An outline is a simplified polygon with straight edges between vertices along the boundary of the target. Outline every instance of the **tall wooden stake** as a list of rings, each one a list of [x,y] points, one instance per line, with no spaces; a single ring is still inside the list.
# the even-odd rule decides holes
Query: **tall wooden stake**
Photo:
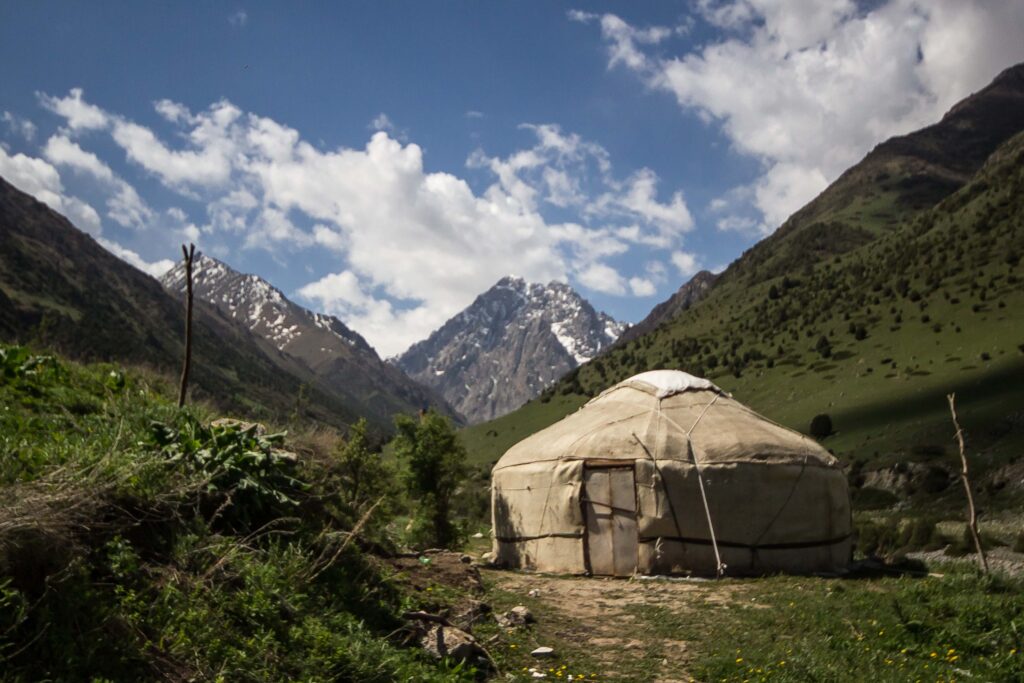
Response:
[[[185,403],[191,360],[192,334],[193,292],[192,283],[192,273],[194,254],[195,249],[194,244],[190,243],[188,249],[182,244],[182,249],[186,271],[186,309],[185,332],[185,353],[180,385],[178,404],[179,408],[183,407]]]
[[[955,394],[949,394],[947,397],[956,432],[956,437],[958,442],[962,465],[961,478],[964,485],[967,498],[969,517],[968,525],[972,535],[978,555],[980,566],[985,574],[989,574],[989,569],[986,556],[983,549],[977,522],[977,516],[969,476],[968,461],[966,455],[962,429],[959,424],[955,408]]]

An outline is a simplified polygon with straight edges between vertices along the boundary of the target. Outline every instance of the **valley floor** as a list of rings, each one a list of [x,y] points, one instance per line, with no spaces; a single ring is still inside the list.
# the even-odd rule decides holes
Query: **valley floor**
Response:
[[[1011,578],[982,578],[964,564],[939,562],[914,575],[876,575],[864,578],[776,577],[741,580],[642,578],[627,580],[542,575],[483,569],[486,598],[497,614],[524,604],[537,619],[534,625],[505,631],[492,623],[474,630],[501,668],[498,680],[573,680],[685,682],[694,681],[891,681],[1024,680],[1024,656],[1020,655],[1024,602],[1019,581]],[[538,646],[554,647],[555,656],[537,660],[529,653]]]

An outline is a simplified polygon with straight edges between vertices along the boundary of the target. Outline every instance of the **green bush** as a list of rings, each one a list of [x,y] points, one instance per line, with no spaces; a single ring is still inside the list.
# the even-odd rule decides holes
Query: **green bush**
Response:
[[[809,431],[810,435],[817,439],[823,439],[829,436],[833,433],[833,424],[829,414],[817,414],[812,420],[809,427]]]
[[[398,484],[396,472],[384,459],[382,454],[371,449],[368,437],[369,426],[365,418],[350,427],[347,439],[339,442],[332,453],[331,468],[332,480],[329,487],[336,492],[341,515],[351,526],[368,514],[364,523],[370,530],[379,530],[392,518],[398,503],[395,494]]]

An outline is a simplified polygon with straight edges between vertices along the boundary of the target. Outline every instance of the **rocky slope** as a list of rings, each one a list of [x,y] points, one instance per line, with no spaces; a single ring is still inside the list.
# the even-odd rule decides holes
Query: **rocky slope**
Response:
[[[660,325],[670,320],[697,303],[707,296],[717,280],[717,276],[709,271],[700,271],[678,289],[670,298],[654,307],[650,313],[642,320],[625,331],[620,337],[617,344],[628,342],[652,331]]]
[[[359,407],[360,412],[386,424],[395,413],[410,413],[432,406],[452,416],[444,400],[407,377],[397,368],[382,361],[372,347],[357,333],[347,327],[335,317],[312,312],[291,301],[269,283],[256,275],[239,273],[226,264],[204,254],[198,254],[194,265],[193,282],[195,296],[215,307],[224,315],[270,343],[277,351],[302,362],[319,378],[326,389]],[[171,292],[181,293],[185,286],[184,263],[179,263],[164,275],[160,282]]]
[[[997,148],[1024,128],[1024,63],[1003,70],[989,85],[958,103],[936,123],[906,135],[891,138],[877,145],[863,160],[848,170],[813,200],[794,214],[774,233],[749,249],[723,273],[718,284],[739,279],[750,285],[784,275],[793,275],[808,267],[862,247],[896,228],[900,223],[932,207],[968,182]]]
[[[437,391],[471,423],[493,418],[513,410],[535,396],[567,372],[595,356],[618,338],[624,326],[603,313],[599,313],[568,285],[556,282],[546,284],[528,283],[519,278],[505,277],[425,340],[414,345],[394,362],[411,377]]]

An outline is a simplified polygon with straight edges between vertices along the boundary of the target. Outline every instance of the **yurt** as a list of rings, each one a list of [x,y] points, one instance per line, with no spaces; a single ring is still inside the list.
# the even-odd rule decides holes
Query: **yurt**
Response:
[[[622,576],[644,574],[744,575],[777,572],[803,573],[840,570],[851,560],[852,525],[848,486],[836,459],[814,440],[758,415],[709,381],[679,371],[659,370],[639,374],[607,389],[570,416],[514,445],[495,465],[492,474],[492,515],[495,562],[504,566],[545,572]]]

